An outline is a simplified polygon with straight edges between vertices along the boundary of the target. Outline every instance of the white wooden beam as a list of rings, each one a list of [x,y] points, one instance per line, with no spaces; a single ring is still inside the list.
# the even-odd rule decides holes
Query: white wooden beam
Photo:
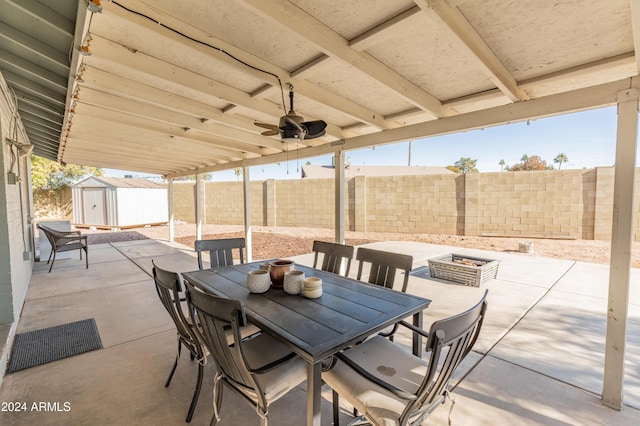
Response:
[[[199,172],[195,177],[196,179],[196,219],[196,240],[202,240],[202,232],[204,205],[204,198],[205,200],[204,191],[204,186],[202,176]]]
[[[212,136],[208,136],[204,134],[190,134],[185,132],[184,128],[129,115],[91,105],[81,104],[77,108],[82,110],[84,114],[78,116],[77,120],[84,117],[97,117],[91,120],[98,120],[102,122],[112,123],[115,128],[124,126],[128,126],[135,130],[156,133],[158,137],[169,138],[167,137],[179,138],[196,142],[203,143],[202,148],[206,147],[210,149],[210,152],[232,157],[246,158],[251,156],[250,154],[253,149],[247,146],[240,147],[237,143],[221,140]],[[259,149],[253,156],[267,152],[273,153],[275,151],[265,151],[265,149]]]
[[[418,6],[414,6],[361,34],[355,37],[349,41],[349,46],[355,50],[362,51],[374,46],[387,39],[389,32],[395,28],[405,25],[407,20],[415,16],[421,12],[421,10]]]
[[[195,95],[200,96],[209,96],[277,118],[284,114],[281,106],[268,101],[257,98],[252,98],[250,94],[228,85],[166,62],[165,61],[108,40],[93,34],[91,45],[92,55],[85,58],[86,64],[90,66],[121,77],[143,85],[148,85],[183,96]],[[342,133],[341,129],[335,125],[328,123],[327,134],[334,137],[341,137]],[[317,118],[306,115],[305,119],[312,120]]]
[[[278,117],[283,114],[281,106],[262,100],[253,98],[246,92],[169,63],[140,51],[136,51],[108,40],[97,35],[93,35],[90,47],[92,54],[85,58],[85,62],[90,66],[128,78],[143,84],[153,84],[155,78],[163,81],[165,89],[171,87],[175,93],[186,93],[193,91],[222,99],[234,104],[241,105],[267,115]]]
[[[213,57],[217,60],[244,73],[268,82],[276,90],[280,90],[276,76],[280,83],[290,83],[294,85],[298,94],[333,108],[358,120],[362,120],[381,129],[385,129],[389,126],[384,122],[383,115],[373,111],[337,94],[328,95],[326,90],[305,80],[297,79],[290,72],[236,47],[221,39],[215,37],[210,33],[205,32],[171,16],[165,15],[157,19],[162,19],[162,23],[194,38],[217,48],[211,48],[188,39],[139,15],[131,13],[110,3],[105,5],[103,13],[107,15],[112,15],[133,25],[137,25],[155,33],[159,37],[170,40],[180,45],[185,49],[192,49]],[[139,4],[140,11],[148,16],[157,15],[157,9],[153,9],[143,4]],[[251,68],[245,64],[252,64]],[[338,133],[335,137],[342,137]],[[257,69],[267,71],[262,72]]]
[[[630,14],[634,45],[634,49],[637,69],[640,74],[640,2],[636,0],[630,0],[630,8],[631,14]]]
[[[81,164],[86,166],[119,169],[123,169],[123,162],[118,160],[110,161],[106,160],[94,155],[85,157],[81,156],[77,156],[74,154],[70,154],[64,157],[70,162],[67,164]],[[170,174],[165,167],[156,164],[148,165],[149,164],[136,163],[136,167],[135,171],[144,173],[161,175]],[[176,171],[172,171],[172,173],[182,173],[184,170],[178,170]],[[130,167],[128,170],[132,170]]]
[[[300,159],[333,153],[338,149],[346,150],[359,149],[371,146],[431,137],[521,121],[600,107],[614,105],[617,101],[617,92],[628,88],[630,79],[625,79],[602,85],[595,86],[523,102],[519,102],[488,109],[430,121],[404,127],[356,137],[308,148],[301,149],[298,154]],[[236,167],[252,166],[287,161],[286,152],[273,155],[227,163],[223,165],[204,168],[202,172],[222,171]],[[189,173],[170,175],[176,177],[190,174]]]
[[[339,34],[298,7],[290,3],[273,0],[240,0],[249,8],[257,13],[298,34],[313,44],[320,50],[327,55],[342,61],[355,68],[393,90],[401,97],[412,104],[430,113],[436,117],[442,116],[441,104],[439,100],[365,52],[359,52],[349,47],[349,42]]]
[[[605,406],[619,410],[623,408],[625,360],[630,282],[631,261],[634,221],[634,190],[638,128],[638,101],[640,97],[640,90],[635,87],[620,92],[618,102],[618,119],[615,168],[610,266],[605,351],[604,375],[602,401]]]
[[[335,243],[344,244],[345,240],[345,177],[345,153],[341,150],[337,150],[334,155],[334,162],[335,176],[334,178],[335,194],[334,200],[335,204]]]
[[[205,124],[214,123],[220,123],[233,128],[243,130],[257,135],[264,130],[254,125],[254,120],[237,115],[225,114],[219,109],[214,106],[200,102],[163,90],[146,85],[88,66],[82,71],[82,82],[79,86],[90,88],[115,95],[125,99],[129,99],[187,114],[197,117]]]
[[[283,142],[257,134],[218,124],[205,124],[201,119],[161,107],[152,105],[106,93],[85,87],[79,91],[77,102],[97,106],[128,115],[147,119],[194,130],[209,134],[213,137],[225,140],[239,141],[235,149],[259,153],[261,147],[267,147],[282,151]],[[250,146],[255,144],[255,150]],[[227,146],[232,147],[232,142]]]
[[[99,118],[93,118],[78,116],[73,124],[74,134],[68,138],[84,141],[84,146],[78,146],[77,149],[94,148],[109,151],[110,146],[136,151],[149,157],[162,156],[175,157],[178,149],[184,158],[174,158],[175,161],[185,160],[190,161],[207,157],[214,156],[222,161],[236,161],[241,159],[258,157],[260,155],[241,154],[236,151],[221,148],[204,140],[191,139],[186,136],[176,136],[164,134],[160,132],[130,125],[126,123],[119,123]]]
[[[246,241],[247,262],[252,262],[252,233],[251,210],[250,172],[250,170],[247,166],[242,169],[243,179],[243,189],[244,211],[245,243]]]
[[[517,82],[506,68],[456,6],[451,8],[444,0],[413,0],[417,5],[428,15],[442,26],[450,35],[475,61],[489,79],[513,102],[529,99],[528,95],[518,87]]]
[[[174,212],[175,212],[174,205],[174,179],[168,179],[168,207],[169,229],[169,242],[174,242],[175,236],[175,220],[174,222],[175,217]]]

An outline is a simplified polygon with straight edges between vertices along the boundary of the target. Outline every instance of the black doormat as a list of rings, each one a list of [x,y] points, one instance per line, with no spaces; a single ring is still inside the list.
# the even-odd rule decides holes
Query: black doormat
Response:
[[[103,348],[94,318],[92,318],[30,332],[22,333],[16,335],[7,373],[11,373],[94,350]]]

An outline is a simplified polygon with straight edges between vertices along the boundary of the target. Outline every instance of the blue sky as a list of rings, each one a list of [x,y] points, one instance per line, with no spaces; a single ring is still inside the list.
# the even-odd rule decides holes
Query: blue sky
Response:
[[[576,113],[512,124],[450,135],[414,140],[411,149],[411,164],[425,166],[450,166],[462,157],[468,157],[477,160],[477,169],[481,172],[500,172],[499,162],[503,158],[507,165],[518,163],[524,154],[539,156],[549,164],[553,164],[553,160],[560,152],[568,156],[568,163],[562,165],[562,169],[578,169],[614,165],[617,121],[615,106]],[[408,165],[409,142],[397,143],[347,152],[351,165]],[[300,177],[300,167],[308,161],[315,165],[331,165],[331,155],[295,160],[279,164],[251,167],[250,174],[251,180],[278,179],[291,179]],[[212,181],[233,181],[237,179],[232,171],[212,173]],[[147,177],[142,174],[105,169],[106,176],[122,176],[126,174],[133,174],[138,177]]]

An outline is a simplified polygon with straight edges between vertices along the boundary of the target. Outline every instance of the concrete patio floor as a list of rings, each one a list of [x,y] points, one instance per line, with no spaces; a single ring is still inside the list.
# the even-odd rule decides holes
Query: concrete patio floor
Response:
[[[498,253],[411,242],[368,243],[368,247],[409,254],[414,256],[414,268],[427,265],[427,259],[453,252],[501,260],[497,278],[477,288],[411,276],[408,291],[434,301],[425,312],[425,328],[431,321],[462,311],[479,299],[485,288],[489,289],[489,310],[479,341],[456,376],[455,407],[451,416],[454,425],[636,425],[640,420],[640,270],[633,270],[629,312],[624,410],[615,412],[600,403],[603,375],[608,276],[608,266],[545,258],[523,253]],[[183,425],[195,384],[197,366],[184,352],[170,387],[163,387],[177,351],[174,326],[158,300],[151,276],[151,259],[164,268],[183,272],[198,269],[193,249],[153,239],[90,246],[89,270],[77,259],[57,261],[50,275],[44,263],[36,263],[17,332],[21,333],[94,317],[105,348],[6,375],[0,388],[0,402],[27,402],[27,412],[0,411],[0,425]],[[273,405],[269,414],[270,425],[295,426],[306,424],[306,396],[304,384]],[[230,392],[225,392],[219,425],[260,424],[255,412]],[[212,414],[212,362],[205,368],[205,383],[191,424],[208,424]],[[70,403],[70,411],[32,411],[32,402]],[[450,405],[447,401],[424,424],[446,426]],[[331,425],[331,390],[325,386],[322,409],[323,425]],[[295,257],[298,263],[311,264],[312,254]],[[341,412],[343,425],[350,417],[346,404]],[[351,275],[358,270],[354,262]]]

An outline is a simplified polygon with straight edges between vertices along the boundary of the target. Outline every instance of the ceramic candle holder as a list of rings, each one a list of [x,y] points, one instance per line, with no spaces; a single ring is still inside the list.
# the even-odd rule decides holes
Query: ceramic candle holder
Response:
[[[295,270],[285,272],[284,277],[283,286],[285,293],[296,295],[301,293],[303,289],[303,284],[305,276],[304,272]]]
[[[259,269],[265,270],[268,271],[269,269],[269,262],[263,262],[259,264]]]
[[[271,281],[269,272],[265,270],[259,269],[250,271],[247,276],[247,287],[251,293],[263,293],[270,289]]]
[[[322,294],[322,279],[315,277],[309,277],[305,278],[303,286],[303,295],[308,298],[319,298]]]

